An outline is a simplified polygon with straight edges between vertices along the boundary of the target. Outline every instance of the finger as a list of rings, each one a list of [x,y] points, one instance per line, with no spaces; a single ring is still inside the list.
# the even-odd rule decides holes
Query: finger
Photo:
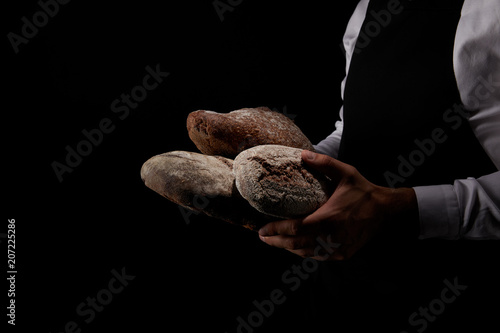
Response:
[[[336,200],[339,200],[334,192],[331,197],[321,206],[309,215],[302,219],[301,231],[306,232],[311,229],[312,229],[321,234],[330,234],[334,235],[337,234],[336,225],[336,218],[340,212],[337,211],[339,210],[336,206]]]
[[[259,231],[259,236],[288,235],[292,236],[297,235],[301,227],[302,223],[302,219],[291,219],[287,220],[283,220],[279,221],[271,222],[263,226]]]
[[[324,226],[326,225],[331,226],[334,219],[331,211],[332,207],[327,202],[320,207],[315,211],[309,215],[305,217],[302,221],[303,229],[307,228],[311,226]],[[322,231],[327,232],[332,230],[322,230],[325,228],[320,228]]]
[[[347,259],[340,251],[339,252],[335,252],[328,260],[338,261],[342,261]]]
[[[345,257],[341,248],[341,247],[337,248],[332,251],[332,250],[327,251],[327,250],[316,247],[315,248],[311,247],[304,248],[295,250],[287,249],[288,251],[304,258],[310,258],[319,261],[341,260],[345,260]]]
[[[329,156],[312,152],[307,150],[302,150],[302,158],[305,163],[314,169],[326,175],[331,178],[335,182],[340,182],[345,175],[349,174],[353,171],[353,167],[349,165],[339,161]]]
[[[302,250],[306,249],[314,247],[314,241],[312,238],[304,236],[303,237],[280,235],[274,236],[259,236],[260,239],[267,244],[279,248],[286,249],[290,251],[295,251]]]

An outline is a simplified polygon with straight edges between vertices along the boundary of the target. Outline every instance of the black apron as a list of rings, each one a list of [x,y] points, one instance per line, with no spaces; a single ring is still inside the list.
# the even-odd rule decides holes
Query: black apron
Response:
[[[401,5],[396,8],[397,1],[371,0],[348,72],[344,96],[344,127],[338,159],[354,166],[370,181],[381,186],[406,187],[429,185],[452,184],[454,180],[480,176],[497,171],[472,132],[463,109],[453,69],[454,42],[463,2],[455,0],[444,1],[426,0],[401,1]],[[447,280],[451,283],[456,279],[460,285],[480,284],[485,278],[481,276],[497,256],[488,256],[492,249],[498,253],[498,245],[488,242],[400,239],[394,234],[370,243],[348,262],[322,262],[311,286],[312,314],[318,330],[328,328],[332,332],[356,332],[381,330],[385,332],[410,332],[439,330],[451,323],[443,319],[426,323],[415,316],[410,322],[410,316],[439,296]]]

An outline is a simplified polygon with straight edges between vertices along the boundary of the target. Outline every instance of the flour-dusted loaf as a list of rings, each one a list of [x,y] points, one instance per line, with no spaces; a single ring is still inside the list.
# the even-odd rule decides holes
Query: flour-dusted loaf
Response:
[[[233,170],[236,180],[236,185],[240,193],[254,208],[263,213],[282,218],[293,218],[302,216],[312,213],[327,201],[333,190],[333,185],[329,179],[307,168],[301,158],[301,149],[275,145],[262,145],[251,148],[240,153],[234,160]]]
[[[225,113],[201,110],[190,113],[187,119],[187,126],[189,137],[203,154],[218,155],[233,158],[239,153],[251,147],[267,144],[274,144],[310,150],[314,150],[310,141],[296,125],[293,121],[281,113],[273,111],[266,107],[247,108]]]
[[[258,230],[262,226],[273,219],[259,212],[249,205],[247,201],[241,197],[235,185],[235,180],[232,170],[233,160],[218,156],[209,156],[191,152],[179,151],[174,151],[152,157],[144,163],[141,169],[141,177],[146,186],[173,202],[191,210],[202,212],[210,216],[254,230]]]

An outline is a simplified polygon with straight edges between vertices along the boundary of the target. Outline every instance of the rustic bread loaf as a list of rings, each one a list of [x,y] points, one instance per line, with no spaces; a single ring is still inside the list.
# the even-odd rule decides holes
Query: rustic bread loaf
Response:
[[[282,218],[293,218],[310,214],[326,202],[333,191],[333,184],[324,176],[307,169],[301,158],[301,149],[275,145],[262,145],[251,148],[240,153],[234,160],[233,170],[236,180],[236,185],[240,193],[254,208],[263,213]]]
[[[244,150],[258,145],[273,144],[305,149],[314,150],[310,141],[294,123],[294,122],[283,114],[273,111],[265,107],[247,108],[234,111],[225,114],[202,110],[191,112],[187,119],[187,126],[189,137],[203,154],[218,155],[233,158],[239,153]]]
[[[146,186],[173,202],[190,210],[202,212],[210,216],[254,230],[258,230],[262,226],[273,219],[255,210],[246,200],[241,197],[235,186],[235,181],[232,169],[233,161],[224,157],[203,155],[196,153],[181,151],[174,151],[152,157],[144,163],[141,169],[141,177]]]

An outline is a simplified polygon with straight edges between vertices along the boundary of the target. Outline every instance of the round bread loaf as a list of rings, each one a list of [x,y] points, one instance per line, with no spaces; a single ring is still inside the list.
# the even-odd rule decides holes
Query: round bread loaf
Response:
[[[286,219],[300,217],[312,213],[327,201],[333,190],[332,183],[324,176],[307,169],[301,157],[301,149],[275,145],[262,145],[245,150],[234,159],[233,171],[235,175],[236,185],[240,193],[254,208],[263,213]]]
[[[181,151],[174,151],[152,157],[144,163],[141,169],[141,177],[146,186],[173,202],[181,206],[194,211],[202,212],[210,216],[254,230],[258,230],[262,226],[273,219],[257,211],[240,195],[235,185],[235,180],[232,170],[233,160],[218,156],[209,156],[196,153]]]
[[[187,119],[187,129],[190,138],[202,153],[210,155],[218,155],[233,158],[239,153],[244,150],[258,145],[273,144],[305,149],[315,150],[309,140],[290,118],[281,113],[273,111],[266,107],[247,108],[225,113],[201,110],[190,113]]]

